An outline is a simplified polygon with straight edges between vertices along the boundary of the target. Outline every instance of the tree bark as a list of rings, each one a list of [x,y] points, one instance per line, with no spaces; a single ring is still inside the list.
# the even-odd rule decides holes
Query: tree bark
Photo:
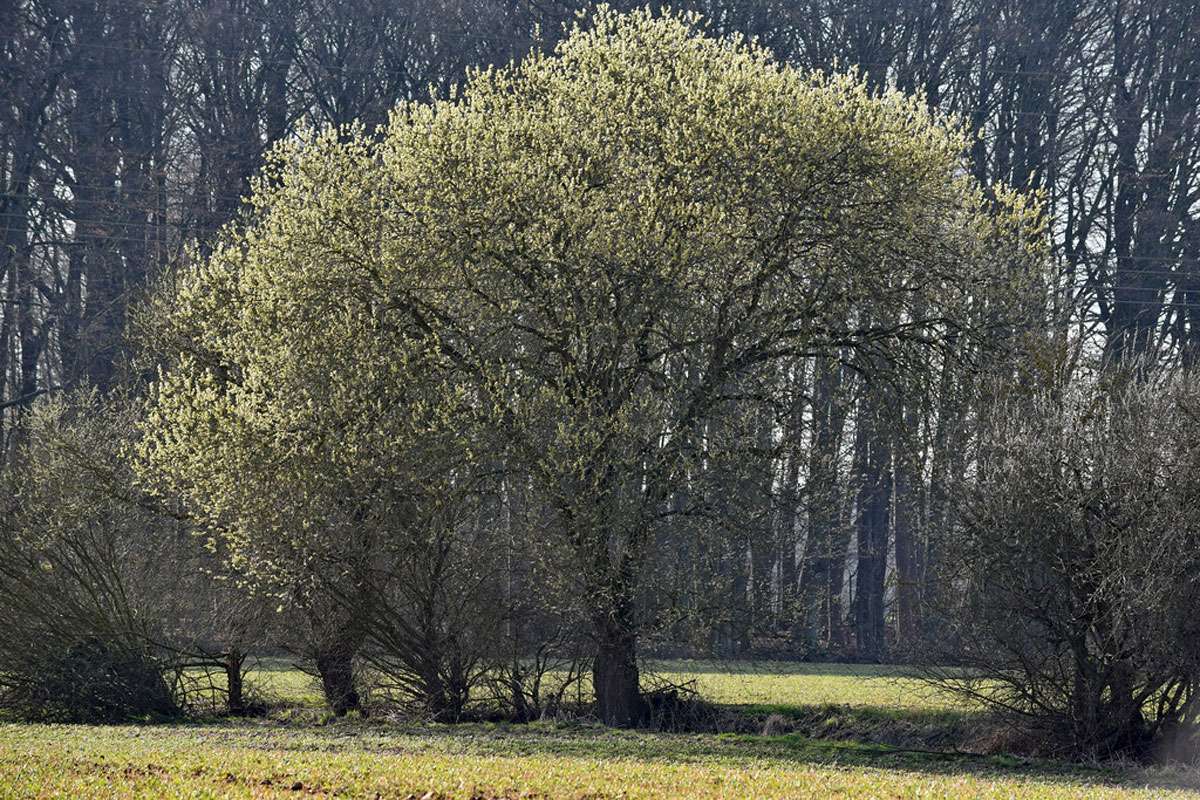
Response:
[[[597,651],[593,666],[593,683],[599,717],[607,725],[626,728],[636,726],[644,722],[648,710],[640,691],[640,679],[636,653],[636,637],[621,620],[605,618],[596,622]]]
[[[831,359],[822,359],[814,368],[813,437],[806,490],[807,530],[801,558],[800,595],[805,621],[805,637],[813,644],[826,649],[834,644],[841,613],[839,605],[842,575],[845,563],[845,542],[840,543],[842,494],[838,473],[838,457],[847,408],[838,398],[843,389],[840,366]]]
[[[337,716],[343,716],[350,711],[361,709],[359,696],[356,690],[353,663],[356,648],[348,641],[340,640],[324,648],[317,653],[315,661],[327,703]]]
[[[897,459],[895,467],[895,510],[894,541],[896,565],[897,641],[901,647],[915,643],[920,631],[919,610],[919,579],[916,560],[916,523],[917,515],[915,505],[914,479],[908,468],[908,459]]]
[[[919,616],[920,578],[917,563],[917,540],[921,515],[919,505],[919,487],[923,471],[918,450],[919,423],[914,402],[908,402],[903,414],[902,436],[893,446],[893,468],[894,482],[893,493],[897,615],[897,642],[900,647],[909,647],[916,643],[921,627]]]
[[[891,498],[890,455],[887,438],[878,429],[878,409],[874,407],[881,399],[868,396],[856,441],[858,467],[861,483],[858,496],[857,551],[854,614],[857,655],[862,660],[877,661],[882,658],[885,646],[884,587],[887,564]]]
[[[247,711],[244,696],[243,667],[245,660],[245,655],[235,649],[228,654],[225,661],[225,668],[228,688],[227,709],[230,716],[244,716]]]

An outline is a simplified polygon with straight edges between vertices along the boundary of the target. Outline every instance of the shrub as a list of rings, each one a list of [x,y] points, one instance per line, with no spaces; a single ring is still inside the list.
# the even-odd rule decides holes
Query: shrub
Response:
[[[1052,392],[997,408],[985,430],[976,473],[965,488],[948,581],[960,590],[955,607],[943,609],[946,640],[956,642],[956,657],[967,670],[934,670],[932,679],[1003,712],[1038,734],[1046,749],[1088,758],[1148,757],[1166,736],[1188,730],[1197,722],[1195,696],[1200,679],[1200,505],[1200,386],[1193,378],[1113,378],[1059,397]]]
[[[179,712],[178,704],[161,666],[152,655],[137,647],[130,648],[95,638],[88,638],[64,647],[61,642],[32,651],[22,662],[23,672],[6,672],[7,689],[0,697],[0,703],[23,719],[50,722],[108,723],[148,718],[175,717]]]
[[[162,516],[133,502],[120,454],[122,437],[113,432],[128,430],[127,407],[118,402],[104,406],[95,395],[83,394],[74,401],[49,403],[26,418],[15,460],[0,477],[0,608],[4,628],[0,641],[0,704],[22,718],[59,721],[110,722],[180,713],[180,703],[170,650],[162,646],[161,609],[172,597],[175,532]]]

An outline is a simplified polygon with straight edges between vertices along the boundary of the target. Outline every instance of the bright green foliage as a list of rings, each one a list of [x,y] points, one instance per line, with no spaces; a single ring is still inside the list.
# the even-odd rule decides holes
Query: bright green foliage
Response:
[[[641,621],[635,598],[649,543],[676,493],[712,454],[705,426],[779,359],[859,352],[880,360],[901,343],[1006,335],[1038,265],[1040,225],[1035,205],[1005,190],[990,202],[962,169],[963,133],[914,98],[895,93],[873,96],[856,76],[805,75],[776,65],[765,51],[743,41],[704,38],[695,19],[601,11],[551,53],[475,74],[457,97],[398,108],[378,143],[358,131],[333,132],[281,147],[255,193],[256,216],[196,271],[183,277],[161,327],[184,341],[158,384],[147,429],[147,461],[225,529],[244,568],[262,576],[304,573],[313,554],[341,545],[366,516],[389,526],[398,502],[423,530],[448,507],[485,432],[510,473],[526,476],[553,517],[552,534],[574,558],[570,570],[598,640],[597,680],[604,719],[627,722],[637,717],[635,643]]]
[[[277,149],[274,163],[256,183],[253,223],[231,234],[199,267],[173,275],[141,317],[145,337],[166,361],[148,404],[141,468],[147,483],[178,494],[214,537],[213,543],[253,585],[301,608],[308,629],[293,635],[292,644],[341,664],[340,688],[331,688],[330,702],[352,704],[347,661],[370,639],[407,694],[443,713],[457,713],[469,684],[479,673],[479,649],[472,636],[494,623],[498,607],[482,596],[481,578],[499,556],[470,524],[483,491],[460,410],[462,395],[439,352],[394,301],[399,273],[379,249],[380,187],[374,155],[357,130],[340,137],[332,132]]]
[[[145,316],[156,346],[172,359],[155,386],[145,450],[147,462],[214,520],[229,538],[237,566],[268,584],[310,578],[302,554],[335,548],[381,517],[406,520],[440,506],[444,464],[427,462],[419,446],[446,434],[446,420],[454,405],[453,389],[432,386],[428,377],[435,354],[411,335],[404,315],[386,304],[395,271],[386,268],[378,253],[378,213],[372,157],[366,145],[353,139],[345,144],[331,132],[301,144],[279,148],[274,167],[255,184],[256,221],[231,235],[195,270],[178,274]],[[430,505],[416,512],[417,493],[427,490]],[[381,497],[379,483],[394,491]]]

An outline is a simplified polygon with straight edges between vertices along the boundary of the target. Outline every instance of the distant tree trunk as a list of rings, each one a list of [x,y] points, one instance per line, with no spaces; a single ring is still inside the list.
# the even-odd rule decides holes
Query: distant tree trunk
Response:
[[[30,227],[32,175],[35,166],[36,138],[32,132],[23,131],[18,127],[19,136],[12,157],[14,164],[11,197],[4,197],[2,206],[4,238],[0,245],[0,265],[9,276],[9,287],[3,310],[6,322],[15,316],[16,340],[20,353],[15,376],[15,400],[19,401],[18,414],[28,407],[37,394],[38,386],[37,367],[44,339],[35,325],[35,277],[28,239]]]
[[[840,593],[845,561],[845,541],[840,542],[842,493],[838,480],[839,452],[847,408],[839,398],[842,393],[841,368],[833,359],[821,359],[814,370],[813,437],[806,490],[808,526],[801,561],[800,596],[805,618],[806,636],[811,643],[826,647],[834,644],[836,628],[840,625]]]
[[[753,637],[756,633],[771,629],[776,620],[773,609],[774,569],[779,554],[774,528],[773,501],[773,486],[776,474],[776,460],[772,458],[761,464],[757,475],[752,473],[747,481],[750,503],[758,509],[759,518],[750,521],[751,615],[747,627],[746,644],[748,649],[753,648]],[[774,417],[759,408],[754,433],[758,452],[767,453],[773,448]],[[778,386],[782,388],[782,380],[777,378]]]
[[[18,337],[20,349],[18,393],[16,397],[22,401],[20,408],[27,409],[39,393],[38,367],[43,347],[46,339],[44,326],[39,327],[35,325],[34,310],[36,303],[34,287],[33,265],[28,257],[10,267],[16,269],[18,277],[17,287]]]
[[[846,612],[842,603],[846,577],[846,567],[849,547],[848,518],[849,511],[840,511],[836,521],[836,527],[832,532],[825,576],[825,591],[822,608],[823,623],[827,631],[827,645],[830,650],[839,654],[847,651],[849,645],[846,627]]]
[[[895,510],[894,541],[896,565],[897,641],[900,646],[911,645],[916,639],[920,630],[919,615],[919,579],[916,562],[916,518],[912,476],[900,460],[895,466]]]
[[[796,527],[799,503],[798,497],[802,448],[799,441],[802,435],[804,402],[800,399],[803,395],[803,373],[798,369],[793,390],[795,396],[785,435],[788,439],[780,490],[780,505],[776,531],[779,566],[779,584],[777,604],[779,612],[779,627],[788,631],[793,636],[797,634],[796,625],[799,574],[797,560],[797,540]]]
[[[903,435],[893,448],[894,501],[894,538],[896,577],[897,621],[897,642],[902,648],[913,644],[919,634],[920,578],[917,562],[917,548],[918,522],[920,518],[918,490],[921,473],[917,444],[918,422],[915,406],[910,402],[906,406],[903,416]]]
[[[0,327],[0,342],[3,346],[0,356],[3,373],[0,377],[0,401],[19,402],[18,412],[32,401],[30,381],[26,368],[27,358],[26,350],[33,340],[32,332],[33,298],[30,286],[27,237],[28,223],[28,202],[24,195],[28,190],[28,180],[15,182],[14,198],[0,198],[0,206],[4,235],[0,245],[0,271],[6,276],[5,301],[0,307],[3,323]],[[14,341],[19,345],[21,370],[11,370],[9,361]],[[4,391],[11,371],[13,375],[14,392],[12,397],[5,396]],[[0,420],[6,412],[0,410]]]
[[[883,657],[885,645],[884,591],[889,539],[891,491],[890,463],[891,457],[888,439],[878,428],[879,409],[875,406],[881,399],[868,394],[860,419],[856,445],[856,460],[861,483],[858,494],[857,545],[857,564],[854,605],[856,645],[858,658],[869,661],[878,661]]]

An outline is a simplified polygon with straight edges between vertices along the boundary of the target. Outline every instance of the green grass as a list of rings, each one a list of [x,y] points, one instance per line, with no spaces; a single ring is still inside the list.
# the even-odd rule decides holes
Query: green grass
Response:
[[[793,709],[831,705],[903,711],[962,711],[961,707],[951,698],[937,694],[916,681],[904,678],[902,669],[888,666],[783,662],[733,662],[690,660],[650,662],[645,669],[647,681],[694,682],[699,692],[711,702],[759,710],[787,712]],[[248,672],[248,683],[267,696],[300,706],[319,707],[324,704],[319,687],[312,677],[297,670],[285,659],[261,659]]]
[[[903,669],[889,666],[784,662],[730,662],[678,660],[648,664],[648,674],[677,682],[695,680],[698,688],[708,699],[719,703],[749,705],[807,705],[846,704],[854,706],[884,706],[902,708],[944,708],[954,703],[950,698],[937,695],[916,681],[904,678]]]
[[[425,725],[374,718],[317,724],[322,715],[302,707],[320,700],[310,679],[275,661],[259,665],[253,677],[264,691],[278,694],[302,708],[261,720],[161,726],[89,726],[0,725],[0,798],[341,797],[545,798],[1017,798],[1197,798],[1169,771],[1097,770],[1011,758],[908,751],[879,744],[812,737],[807,729],[782,736],[621,732],[586,724],[497,725],[493,724]],[[855,719],[969,715],[949,702],[896,679],[892,670],[826,665],[759,665],[753,668],[701,662],[670,662],[656,670],[671,681],[696,680],[699,689],[718,702],[790,714],[798,721],[817,708],[839,708]]]
[[[324,701],[319,683],[313,676],[301,671],[286,659],[269,658],[256,660],[249,668],[245,679],[248,691],[276,703],[280,702],[310,708],[324,708]]]
[[[791,723],[789,727],[823,739],[853,740],[911,748],[932,749],[976,748],[980,735],[992,732],[981,712],[908,676],[905,669],[892,666],[782,662],[729,662],[675,661],[650,665],[649,681],[662,680],[677,683],[692,681],[703,697],[761,719],[775,713]]]
[[[898,753],[885,748],[816,741],[794,735],[781,737],[685,735],[614,732],[586,726],[408,726],[350,723],[295,729],[273,722],[156,727],[0,726],[0,797],[285,797],[308,796],[373,797],[441,796],[445,797],[654,798],[992,797],[1003,798],[1160,798],[1193,796],[1180,789],[1146,785],[1146,774],[1123,775],[1004,760]]]

